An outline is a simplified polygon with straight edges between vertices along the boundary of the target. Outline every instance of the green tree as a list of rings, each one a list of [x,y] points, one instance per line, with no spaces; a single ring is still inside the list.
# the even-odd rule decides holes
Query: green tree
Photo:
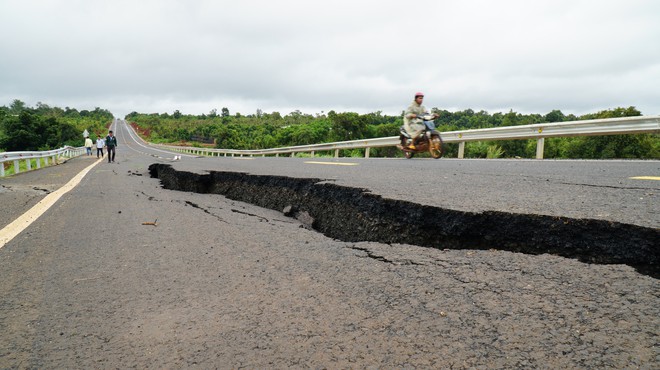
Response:
[[[344,141],[364,138],[364,136],[367,132],[367,121],[364,117],[352,112],[341,113],[337,113],[334,111],[329,111],[328,116],[332,123],[333,136],[336,141]]]
[[[597,119],[616,118],[627,117],[640,116],[642,113],[633,106],[627,107],[627,108],[619,107],[612,109],[600,111],[596,113],[580,116],[580,120],[589,119]]]
[[[0,111],[6,113],[0,116],[0,145],[3,149],[15,151],[36,150],[48,150],[67,145],[82,145],[82,138],[81,133],[86,129],[91,133],[103,131],[113,117],[109,111],[97,107],[92,111],[84,111],[82,116],[77,110],[69,108],[63,109],[38,102],[36,108],[30,108],[18,100],[14,100],[13,108],[0,107]],[[21,113],[10,113],[12,109]]]
[[[564,121],[565,116],[564,115],[560,110],[552,110],[552,111],[547,114],[546,114],[544,118],[545,122],[560,122]]]
[[[4,141],[0,145],[8,151],[24,151],[37,150],[42,144],[39,136],[37,132],[37,126],[36,122],[38,118],[32,115],[29,111],[23,110],[18,117],[10,116],[5,122],[4,128],[5,132]]]
[[[17,115],[21,113],[25,110],[25,103],[17,99],[15,99],[10,106],[10,113],[16,115]]]

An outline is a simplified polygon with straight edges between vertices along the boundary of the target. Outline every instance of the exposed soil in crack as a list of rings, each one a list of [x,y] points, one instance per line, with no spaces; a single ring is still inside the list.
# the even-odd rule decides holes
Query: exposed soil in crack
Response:
[[[593,219],[581,219],[491,211],[476,213],[433,207],[400,200],[387,199],[363,189],[339,186],[322,179],[301,179],[278,176],[263,176],[232,172],[211,171],[208,175],[174,170],[169,164],[157,164],[149,166],[150,176],[160,179],[163,188],[190,192],[220,194],[228,198],[283,212],[300,219],[314,229],[330,237],[348,242],[369,241],[385,243],[402,243],[444,249],[494,249],[533,254],[549,253],[590,263],[607,264],[626,264],[636,268],[639,272],[656,278],[660,277],[658,245],[660,230],[641,226]]]

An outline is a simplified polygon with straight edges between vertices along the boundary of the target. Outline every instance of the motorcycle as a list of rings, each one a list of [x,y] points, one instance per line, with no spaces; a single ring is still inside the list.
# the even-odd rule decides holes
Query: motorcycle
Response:
[[[400,136],[401,144],[396,146],[403,151],[406,158],[410,159],[417,153],[429,152],[432,157],[436,159],[442,157],[443,151],[443,143],[439,133],[436,129],[434,121],[437,115],[427,114],[426,115],[417,117],[422,119],[424,129],[414,142],[415,148],[410,148],[410,144],[412,144],[412,139],[403,126],[400,129]]]

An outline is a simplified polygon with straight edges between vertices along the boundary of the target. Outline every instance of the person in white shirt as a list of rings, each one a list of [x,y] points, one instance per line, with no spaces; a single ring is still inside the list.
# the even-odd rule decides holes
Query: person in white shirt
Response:
[[[97,153],[97,158],[103,157],[104,155],[103,149],[105,145],[105,144],[104,140],[101,137],[97,137],[96,143]],[[100,153],[100,157],[99,155]]]

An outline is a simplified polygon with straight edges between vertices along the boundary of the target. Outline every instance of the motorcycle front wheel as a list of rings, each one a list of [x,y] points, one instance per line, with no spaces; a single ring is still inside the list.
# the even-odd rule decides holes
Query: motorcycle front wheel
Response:
[[[437,135],[433,135],[431,138],[429,145],[429,151],[431,155],[434,159],[438,159],[442,157],[443,152],[442,147],[443,143],[441,138]]]
[[[404,155],[406,159],[410,159],[413,158],[413,157],[415,153],[411,151],[404,151]]]

